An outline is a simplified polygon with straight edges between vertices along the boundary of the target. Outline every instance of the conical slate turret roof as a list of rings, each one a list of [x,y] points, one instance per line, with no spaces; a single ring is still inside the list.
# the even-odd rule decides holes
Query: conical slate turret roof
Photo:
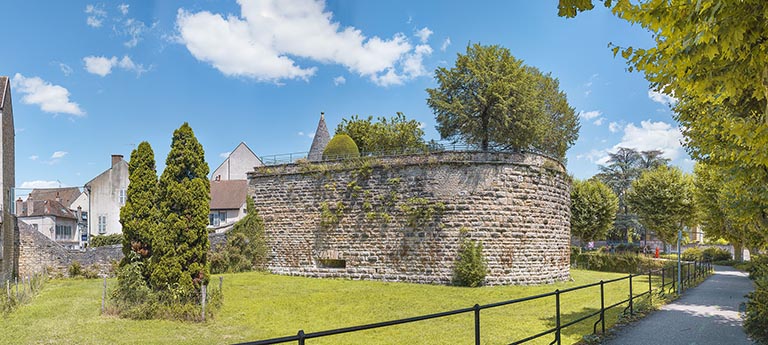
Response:
[[[327,145],[330,140],[330,136],[324,119],[324,113],[321,112],[321,115],[314,137],[308,156],[308,161],[321,161],[323,153]]]

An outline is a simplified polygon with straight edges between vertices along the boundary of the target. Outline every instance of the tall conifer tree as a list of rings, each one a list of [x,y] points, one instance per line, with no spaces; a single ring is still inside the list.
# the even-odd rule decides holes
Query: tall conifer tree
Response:
[[[158,234],[153,245],[152,273],[150,283],[157,290],[174,290],[174,294],[181,293],[188,296],[209,280],[209,266],[207,262],[207,253],[210,245],[207,235],[207,230],[210,195],[210,183],[208,179],[209,168],[204,159],[204,151],[188,123],[184,124],[174,132],[170,151],[167,157],[165,169],[160,177],[158,195],[160,220]]]
[[[122,249],[125,256],[121,264],[122,267],[133,259],[144,262],[143,275],[147,280],[149,274],[147,263],[152,254],[152,240],[156,233],[158,220],[157,211],[157,176],[155,160],[153,150],[147,141],[141,143],[131,154],[129,165],[129,182],[126,201],[120,212],[120,220],[123,232]],[[138,255],[131,255],[132,251]]]

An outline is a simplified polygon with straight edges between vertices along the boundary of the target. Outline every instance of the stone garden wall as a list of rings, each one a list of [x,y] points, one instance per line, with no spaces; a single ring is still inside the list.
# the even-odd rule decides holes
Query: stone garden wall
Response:
[[[313,164],[308,162],[258,168],[249,175],[249,193],[265,223],[267,239],[271,249],[268,267],[273,273],[315,277],[332,277],[445,284],[451,282],[453,266],[462,240],[482,241],[489,269],[486,284],[526,284],[549,283],[569,279],[570,231],[570,180],[561,163],[541,155],[521,153],[445,152],[441,153]]]

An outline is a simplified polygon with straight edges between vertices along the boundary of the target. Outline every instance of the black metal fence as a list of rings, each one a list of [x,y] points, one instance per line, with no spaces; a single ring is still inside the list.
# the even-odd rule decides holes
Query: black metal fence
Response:
[[[398,325],[468,313],[474,313],[474,341],[477,345],[481,344],[481,310],[489,309],[544,298],[554,297],[555,309],[555,327],[510,343],[511,344],[520,344],[549,335],[554,333],[554,338],[550,344],[561,344],[561,330],[593,317],[600,316],[593,326],[593,334],[597,333],[598,325],[603,334],[606,328],[605,315],[606,311],[626,304],[623,313],[635,314],[635,301],[646,296],[650,303],[655,292],[661,295],[676,291],[677,267],[652,270],[645,274],[631,274],[627,276],[569,288],[552,292],[505,301],[482,305],[476,304],[472,307],[401,319],[337,329],[308,333],[301,330],[295,335],[250,342],[240,343],[251,345],[263,345],[296,342],[301,345],[305,344],[306,340],[311,339]],[[562,323],[561,316],[561,295],[595,286],[600,286],[600,309],[594,312],[582,316],[569,322]],[[712,272],[712,265],[708,262],[685,262],[681,267],[681,291],[690,287],[697,279],[702,278]],[[610,305],[605,306],[605,285],[629,280],[628,298]],[[640,293],[633,291],[633,278],[648,276],[648,290]],[[657,288],[653,287],[653,276],[660,277],[661,283]]]

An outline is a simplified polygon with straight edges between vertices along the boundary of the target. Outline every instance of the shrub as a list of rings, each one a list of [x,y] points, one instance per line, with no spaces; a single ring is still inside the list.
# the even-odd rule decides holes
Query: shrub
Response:
[[[268,245],[267,247],[264,231],[264,225],[262,220],[254,206],[251,198],[246,199],[246,209],[247,215],[235,224],[232,229],[227,234],[227,243],[216,251],[212,252],[208,259],[211,265],[211,269],[213,273],[236,272],[241,272],[255,270],[261,270],[265,268],[267,260]]]
[[[579,254],[574,261],[576,266],[592,270],[600,271],[626,273],[643,273],[650,269],[656,269],[661,267],[662,262],[647,258],[643,256],[628,254],[605,254],[597,252],[589,252],[587,253]]]
[[[83,270],[81,265],[78,261],[74,261],[69,265],[68,270],[69,277],[76,277],[82,274]]]
[[[578,256],[579,255],[583,252],[582,251],[581,247],[575,246],[571,246],[570,260],[571,264],[573,264]]]
[[[109,235],[103,235],[95,236],[91,238],[90,247],[97,247],[104,246],[121,244],[123,238],[122,234],[111,234]]]
[[[487,266],[483,254],[482,243],[469,240],[463,240],[461,246],[458,259],[454,267],[453,278],[453,284],[458,286],[477,287],[482,285],[485,279],[487,272]]]
[[[698,260],[702,260],[703,256],[703,252],[701,249],[697,248],[693,247],[695,248],[689,248],[682,252],[682,260],[691,261]]]
[[[354,141],[348,135],[342,134],[337,134],[330,140],[323,153],[323,159],[326,160],[355,158],[360,157],[359,149]]]
[[[754,256],[749,267],[750,276],[755,282],[755,290],[751,292],[747,295],[746,316],[744,322],[745,331],[758,343],[764,344],[768,344],[768,313],[768,256]]]
[[[703,250],[702,255],[702,259],[705,261],[722,261],[731,260],[732,256],[730,252],[724,249],[716,247],[711,247]]]

